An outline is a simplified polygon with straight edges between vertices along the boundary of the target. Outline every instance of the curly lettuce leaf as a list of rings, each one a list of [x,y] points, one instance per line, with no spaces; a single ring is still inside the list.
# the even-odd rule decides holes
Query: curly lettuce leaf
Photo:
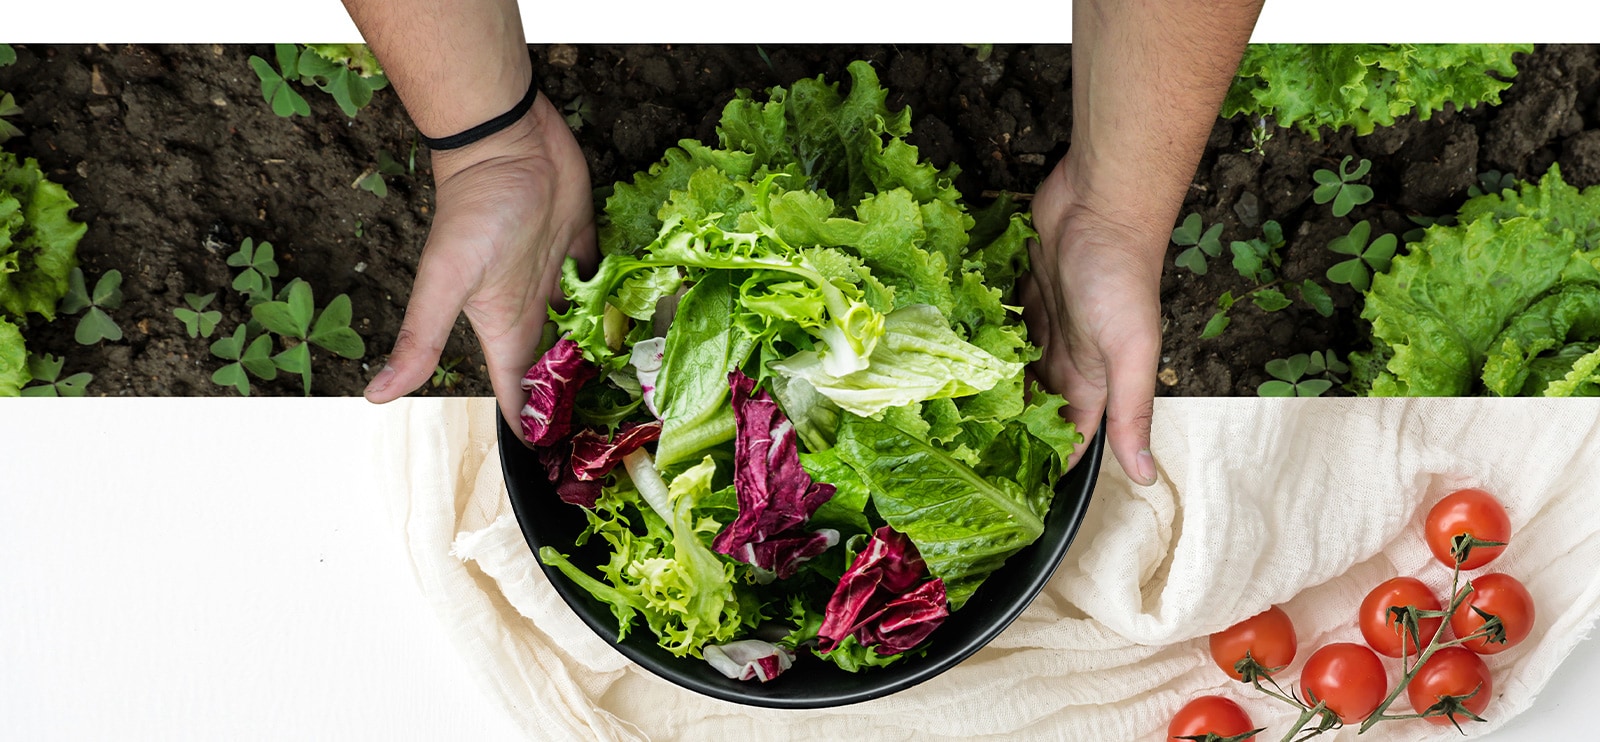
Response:
[[[1248,46],[1222,109],[1224,119],[1243,113],[1251,117],[1270,116],[1281,127],[1294,127],[1319,140],[1323,126],[1335,131],[1349,126],[1359,135],[1370,134],[1377,126],[1392,126],[1396,118],[1414,113],[1423,121],[1449,103],[1460,109],[1499,103],[1499,94],[1511,84],[1502,79],[1515,76],[1514,53],[1532,51],[1532,45],[1502,44],[1264,44]]]
[[[1461,396],[1485,391],[1505,395],[1525,393],[1566,373],[1549,365],[1550,354],[1570,345],[1600,340],[1600,272],[1594,224],[1600,213],[1600,188],[1579,192],[1562,181],[1555,167],[1537,184],[1523,184],[1517,191],[1472,199],[1462,209],[1463,221],[1457,226],[1435,225],[1385,272],[1375,275],[1361,316],[1372,324],[1373,352],[1355,357],[1358,384],[1375,396]]]
[[[27,351],[20,330],[4,318],[0,316],[0,397],[12,397],[19,396],[22,388],[32,379],[27,363]]]
[[[77,205],[62,186],[47,179],[33,158],[22,160],[8,153],[0,152],[0,310],[18,319],[32,312],[50,320],[54,319],[57,303],[68,291],[68,277],[77,265],[76,248],[87,228],[84,224],[72,220],[69,214]]]

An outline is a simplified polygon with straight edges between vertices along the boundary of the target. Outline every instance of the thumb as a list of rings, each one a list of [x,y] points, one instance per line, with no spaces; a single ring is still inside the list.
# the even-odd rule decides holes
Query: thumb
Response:
[[[386,403],[412,392],[428,381],[438,363],[455,322],[465,303],[468,286],[449,272],[448,268],[428,259],[430,255],[424,254],[406,311],[393,348],[384,366],[365,389],[364,396],[373,403]]]

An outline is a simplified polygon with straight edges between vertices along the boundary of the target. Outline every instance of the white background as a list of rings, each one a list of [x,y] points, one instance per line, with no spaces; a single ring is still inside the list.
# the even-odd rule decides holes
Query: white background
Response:
[[[360,400],[8,400],[0,404],[0,739],[517,739],[507,719],[480,694],[417,591],[377,488],[369,445],[380,414]],[[586,3],[550,4],[525,19],[530,42],[979,42],[1067,41],[1070,37],[1068,2],[1022,3],[941,21],[934,5],[817,0],[803,4],[743,4],[731,15],[725,2],[608,2],[601,22]],[[277,0],[273,2],[57,0],[6,3],[0,41],[14,43],[358,41],[354,28],[336,0]],[[1257,42],[1600,42],[1600,4],[1567,0],[1428,2],[1345,0],[1337,4],[1270,0],[1253,39]],[[1495,740],[1574,739],[1594,704],[1585,690],[1600,687],[1600,642],[1582,643],[1532,710],[1494,736]]]
[[[518,740],[510,721],[478,688],[420,595],[378,481],[374,441],[385,414],[362,400],[236,399],[94,399],[0,401],[0,739],[12,740],[435,739]],[[1594,710],[1590,690],[1600,686],[1600,641],[1583,642],[1533,708],[1487,740],[1576,739]]]

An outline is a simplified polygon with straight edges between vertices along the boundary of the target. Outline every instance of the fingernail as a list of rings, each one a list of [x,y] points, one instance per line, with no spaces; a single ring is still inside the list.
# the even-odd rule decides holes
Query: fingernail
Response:
[[[386,364],[381,370],[379,374],[371,381],[364,391],[364,396],[369,396],[373,394],[382,392],[389,386],[393,379],[396,372],[394,368]]]
[[[1150,449],[1146,448],[1140,450],[1136,458],[1137,476],[1140,484],[1146,486],[1153,485],[1156,480],[1156,468],[1154,459]]]

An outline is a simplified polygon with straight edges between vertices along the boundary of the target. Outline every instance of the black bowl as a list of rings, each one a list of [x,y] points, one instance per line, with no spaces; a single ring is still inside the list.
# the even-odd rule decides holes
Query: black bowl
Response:
[[[1103,424],[1078,464],[1059,481],[1043,534],[1036,542],[1009,558],[1002,568],[992,573],[962,608],[951,614],[929,639],[925,656],[906,659],[889,666],[851,673],[802,653],[792,668],[768,683],[728,679],[701,659],[675,657],[657,644],[654,635],[640,622],[623,642],[615,642],[619,626],[611,610],[552,566],[540,565],[560,596],[587,625],[629,659],[676,685],[722,700],[761,707],[797,709],[839,706],[875,699],[909,688],[952,668],[988,643],[1021,614],[1050,578],[1068,548],[1085,515],[1100,465],[1105,429]],[[501,459],[511,503],[528,544],[536,554],[541,546],[552,546],[569,555],[572,563],[596,575],[595,567],[610,556],[603,539],[594,539],[581,548],[572,543],[586,524],[580,508],[560,501],[533,451],[528,449],[502,418],[499,425]]]

